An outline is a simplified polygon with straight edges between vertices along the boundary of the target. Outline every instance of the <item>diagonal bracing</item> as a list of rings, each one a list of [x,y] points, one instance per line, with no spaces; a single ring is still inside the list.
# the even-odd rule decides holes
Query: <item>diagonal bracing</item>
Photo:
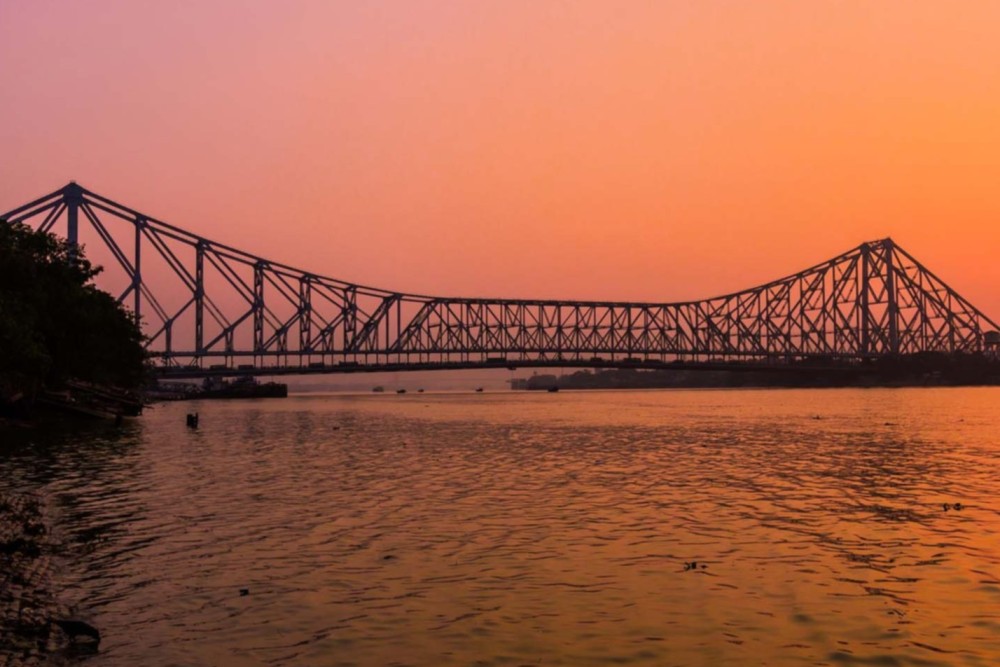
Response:
[[[282,368],[333,371],[372,367],[412,367],[580,363],[642,364],[730,362],[781,364],[806,360],[858,360],[920,352],[978,353],[997,348],[996,324],[890,239],[869,242],[791,276],[729,295],[681,303],[640,303],[431,297],[372,288],[307,272],[210,240],[146,215],[73,184],[11,211],[2,218],[63,235],[106,265],[120,299],[142,322],[149,348],[165,370],[179,367],[204,370]]]

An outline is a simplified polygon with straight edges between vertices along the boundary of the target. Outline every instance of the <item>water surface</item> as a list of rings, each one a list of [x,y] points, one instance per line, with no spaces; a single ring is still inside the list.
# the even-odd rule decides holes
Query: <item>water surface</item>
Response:
[[[66,548],[66,597],[105,634],[92,667],[138,665],[1000,665],[1000,444],[1000,390],[988,389],[739,390],[296,396],[283,400],[162,404],[120,431],[104,426],[67,436],[21,435],[1,447],[0,487],[43,490]],[[187,411],[200,412],[201,429],[185,428]]]

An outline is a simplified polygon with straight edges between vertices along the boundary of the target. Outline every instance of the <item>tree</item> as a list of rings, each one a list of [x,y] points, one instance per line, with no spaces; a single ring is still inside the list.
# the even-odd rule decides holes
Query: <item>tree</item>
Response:
[[[91,281],[102,270],[86,260],[82,249],[52,235],[34,230],[23,224],[0,221],[0,398],[21,392],[32,394],[42,387],[57,387],[70,378],[134,389],[143,382],[146,368],[142,333],[133,316],[110,295],[98,289]]]

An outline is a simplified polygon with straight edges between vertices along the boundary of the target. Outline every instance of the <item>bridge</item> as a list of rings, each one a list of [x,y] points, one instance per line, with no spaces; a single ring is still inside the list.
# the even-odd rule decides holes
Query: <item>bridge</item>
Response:
[[[999,326],[889,238],[868,242],[798,273],[746,290],[697,301],[654,303],[439,297],[397,292],[347,282],[264,258],[171,225],[71,183],[57,191],[12,210],[0,217],[64,236],[72,244],[83,244],[90,259],[106,267],[98,285],[112,292],[139,318],[161,375],[171,377],[470,368],[577,367],[781,368],[803,363],[848,362],[924,352],[995,353],[1000,342]]]

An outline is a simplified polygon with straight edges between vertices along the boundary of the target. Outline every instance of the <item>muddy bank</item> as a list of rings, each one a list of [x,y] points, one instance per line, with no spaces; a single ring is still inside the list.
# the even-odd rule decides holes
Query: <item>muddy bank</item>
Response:
[[[66,664],[60,654],[67,645],[66,638],[61,636],[59,630],[52,630],[49,621],[54,618],[65,618],[70,611],[59,602],[53,579],[53,556],[54,548],[39,500],[30,496],[10,494],[0,491],[0,667],[21,667],[48,664]]]

